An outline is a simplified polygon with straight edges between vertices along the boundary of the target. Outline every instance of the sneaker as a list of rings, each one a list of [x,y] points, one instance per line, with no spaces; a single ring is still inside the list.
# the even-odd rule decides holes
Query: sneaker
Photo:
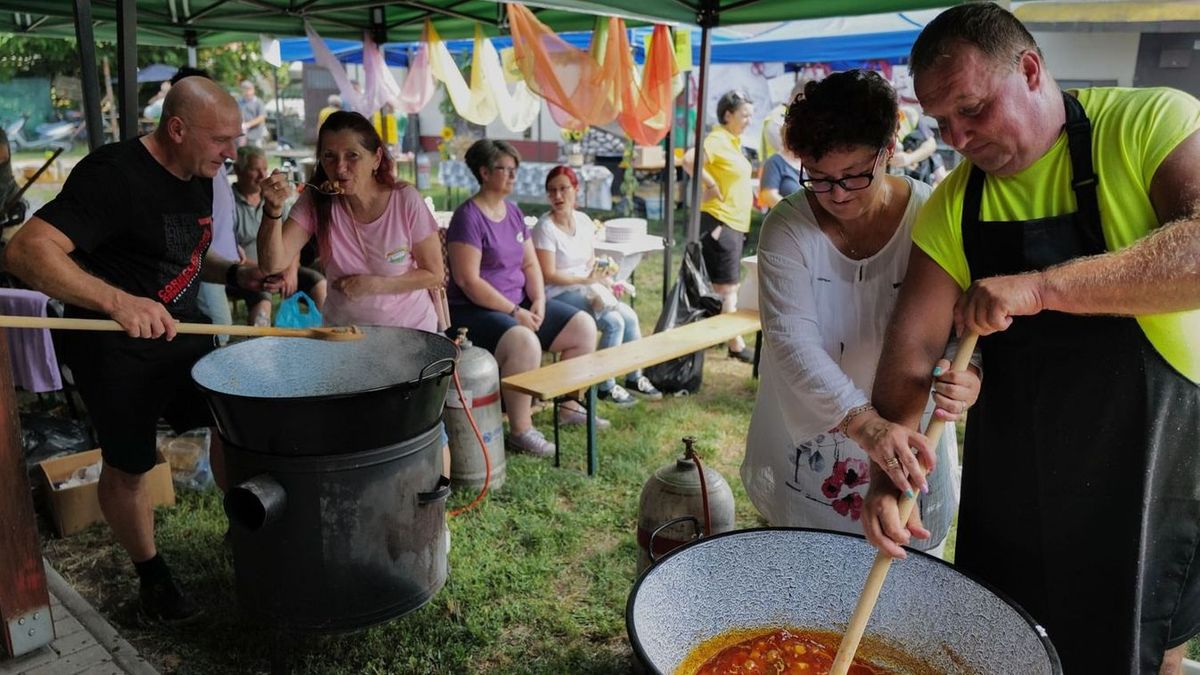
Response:
[[[512,452],[524,453],[539,457],[549,457],[555,454],[556,448],[554,444],[550,442],[535,428],[532,427],[518,434],[509,434],[506,438],[506,449]]]
[[[584,411],[566,407],[560,407],[559,416],[559,423],[568,426],[579,426],[586,425],[587,421],[587,413]],[[597,415],[595,417],[595,427],[598,429],[605,429],[611,426],[610,421]]]
[[[150,620],[167,625],[183,625],[193,622],[201,616],[201,610],[186,597],[176,582],[170,577],[154,581],[142,581],[139,591],[140,608],[143,615]]]
[[[656,388],[644,374],[635,380],[626,380],[626,387],[636,393],[649,400],[659,400],[663,398],[663,393]]]
[[[638,402],[626,389],[619,385],[614,384],[613,388],[606,390],[598,390],[597,394],[599,399],[607,401],[622,407],[632,406]]]
[[[736,352],[731,349],[728,350],[728,356],[733,359],[752,364],[754,361],[755,353],[753,349],[745,346],[740,352]]]

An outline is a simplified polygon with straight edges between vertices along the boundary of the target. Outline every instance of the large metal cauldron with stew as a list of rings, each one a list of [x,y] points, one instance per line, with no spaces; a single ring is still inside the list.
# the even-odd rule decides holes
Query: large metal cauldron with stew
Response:
[[[841,632],[847,625],[876,552],[862,537],[820,530],[771,528],[736,531],[700,539],[674,551],[640,577],[629,597],[626,614],[627,628],[635,653],[651,672],[673,674],[695,646],[731,630],[776,626]],[[863,653],[877,645],[879,653],[898,652],[905,656],[905,664],[895,663],[896,672],[912,672],[911,662],[924,664],[916,673],[947,673],[1053,675],[1063,672],[1047,633],[1018,606],[943,561],[919,552],[910,552],[907,560],[893,562],[864,636]]]
[[[241,606],[252,617],[284,629],[323,632],[353,630],[389,620],[422,606],[443,586],[448,572],[444,504],[450,488],[441,481],[440,416],[458,350],[450,340],[432,333],[400,328],[367,327],[362,341],[341,342],[288,338],[258,338],[215,351],[196,363],[191,374],[208,398],[224,443],[226,471],[231,487],[224,501],[230,519],[237,592]]]

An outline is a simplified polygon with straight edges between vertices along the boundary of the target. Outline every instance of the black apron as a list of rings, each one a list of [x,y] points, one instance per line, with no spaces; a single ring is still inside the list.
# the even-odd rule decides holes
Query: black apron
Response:
[[[980,339],[985,374],[980,399],[968,418],[956,564],[1010,596],[1046,628],[1068,674],[1156,673],[1164,651],[1200,632],[1200,565],[1194,565],[1200,533],[1200,388],[1172,368],[1148,341],[1134,318],[1072,315],[1050,311],[1015,319],[1008,330]],[[1105,251],[1092,164],[1090,122],[1078,100],[1064,93],[1076,213],[1027,221],[983,222],[979,218],[985,174],[975,166],[967,182],[962,213],[964,247],[973,280],[1034,270]]]

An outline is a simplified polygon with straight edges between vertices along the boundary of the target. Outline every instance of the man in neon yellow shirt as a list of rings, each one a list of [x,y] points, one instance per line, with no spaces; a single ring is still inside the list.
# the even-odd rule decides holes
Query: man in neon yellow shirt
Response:
[[[1046,628],[1067,673],[1177,673],[1188,639],[1200,633],[1200,278],[1200,181],[1200,101],[1173,89],[1088,89],[1064,93],[1055,83],[1033,38],[1014,16],[993,3],[967,3],[944,12],[921,32],[910,60],[920,103],[939,123],[944,139],[967,158],[939,187],[917,218],[911,261],[895,308],[872,399],[884,417],[915,428],[929,391],[931,369],[952,330],[979,333],[985,374],[978,405],[968,418],[955,564],[1010,596]],[[926,535],[918,520],[900,523],[896,489],[874,465],[863,528],[871,542],[898,558],[910,537]],[[884,454],[908,452],[907,443],[895,442]],[[899,428],[880,432],[901,439]]]

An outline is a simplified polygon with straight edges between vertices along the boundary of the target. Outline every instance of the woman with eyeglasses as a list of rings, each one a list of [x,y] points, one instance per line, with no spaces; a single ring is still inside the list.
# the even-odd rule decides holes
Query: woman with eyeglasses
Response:
[[[508,142],[482,139],[474,143],[465,154],[466,164],[480,184],[479,191],[454,211],[446,235],[450,274],[447,296],[452,334],[460,327],[468,328],[468,339],[496,356],[501,378],[538,368],[544,351],[559,352],[564,360],[596,350],[596,325],[590,314],[546,296],[543,277],[532,241],[531,230],[518,206],[506,200],[514,186],[521,157]],[[531,424],[531,396],[503,388],[502,395],[509,422],[506,448],[539,456],[553,455],[556,447]],[[581,423],[586,414],[570,403],[560,411],[561,422]],[[597,426],[607,426],[608,422],[597,418]]]
[[[910,178],[887,175],[887,162],[895,147],[897,97],[890,84],[874,71],[850,70],[807,85],[804,96],[789,105],[783,142],[805,167],[800,190],[784,198],[766,217],[759,242],[759,300],[764,336],[759,392],[751,421],[741,475],[752,502],[771,525],[814,527],[859,533],[871,462],[876,462],[901,489],[922,493],[919,504],[926,537],[918,546],[938,554],[957,507],[956,435],[945,434],[937,448],[929,448],[922,435],[881,418],[868,403],[887,324],[908,264],[912,223],[932,189]],[[926,413],[953,422],[958,402],[973,403],[980,387],[977,373],[949,373],[949,362],[943,359]],[[937,468],[922,482],[908,481],[904,466],[883,457],[884,440],[901,437],[924,465]]]
[[[742,152],[741,134],[748,128],[753,116],[753,103],[739,91],[730,91],[721,96],[716,105],[717,123],[704,140],[701,176],[703,190],[701,208],[701,248],[706,269],[714,288],[723,298],[722,312],[729,313],[736,311],[742,252],[749,231],[753,200],[752,165]],[[754,362],[754,355],[740,336],[728,342],[728,356],[747,363]],[[683,168],[690,173],[694,162],[694,149],[689,149],[683,159]]]

